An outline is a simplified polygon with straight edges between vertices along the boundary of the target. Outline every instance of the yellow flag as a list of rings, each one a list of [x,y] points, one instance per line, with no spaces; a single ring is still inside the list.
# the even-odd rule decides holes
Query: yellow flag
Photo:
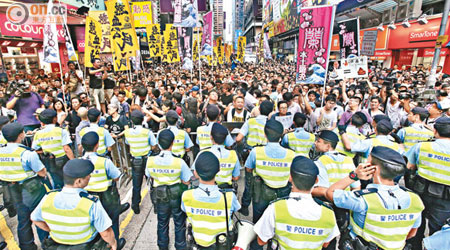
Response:
[[[111,53],[112,49],[111,46],[111,29],[107,13],[106,11],[89,11],[89,17],[92,17],[93,19],[101,24],[102,33],[101,46],[101,52],[104,53]]]
[[[127,61],[127,59],[133,56],[136,56],[136,52],[139,48],[136,32],[134,28],[133,18],[129,7],[128,0],[110,0],[105,2],[107,9],[108,17],[110,22],[111,28],[112,45],[113,53],[114,67],[115,71],[123,71],[129,68]]]
[[[232,44],[226,44],[225,47],[225,62],[228,63],[230,62],[230,58],[232,53]]]
[[[176,62],[180,62],[180,58],[178,52],[178,44],[177,31],[175,27],[174,28],[172,24],[166,24],[166,29],[164,32],[164,45],[163,58],[163,62],[173,63]]]
[[[261,33],[259,35],[259,42],[258,53],[257,53],[259,61],[260,62],[264,61],[264,46],[263,48],[264,42],[264,36],[263,29],[261,29]]]
[[[96,21],[92,18],[88,16],[86,19],[85,34],[85,66],[88,67],[93,67],[92,63],[93,59],[98,58],[100,58],[101,40],[102,31],[101,30],[101,24]]]
[[[238,38],[237,55],[237,60],[242,63],[244,62],[245,51],[246,43],[246,37],[241,36]]]
[[[222,43],[222,37],[218,37],[216,40],[216,51],[217,61],[219,64],[223,64],[224,62],[224,49]]]
[[[272,20],[271,23],[270,21],[268,25],[269,27],[269,32],[268,37],[269,39],[273,37],[274,35],[274,24]]]
[[[198,34],[194,34],[193,37],[193,61],[198,61],[199,59],[199,55],[201,43],[202,33]]]
[[[147,32],[148,44],[150,52],[150,57],[160,57],[161,55],[161,42],[160,25],[158,24],[149,24],[151,25],[147,25],[146,30]]]
[[[152,2],[149,1],[145,2],[132,2],[132,12],[134,20],[134,26],[137,27],[147,27],[147,25],[153,24],[152,19],[152,8],[151,3]]]

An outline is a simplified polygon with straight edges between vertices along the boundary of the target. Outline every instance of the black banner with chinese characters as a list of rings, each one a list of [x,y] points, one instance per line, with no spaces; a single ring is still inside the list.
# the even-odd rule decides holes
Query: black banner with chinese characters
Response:
[[[359,56],[359,18],[355,18],[338,23],[340,47],[340,55],[341,59],[343,58],[347,58],[351,56]]]

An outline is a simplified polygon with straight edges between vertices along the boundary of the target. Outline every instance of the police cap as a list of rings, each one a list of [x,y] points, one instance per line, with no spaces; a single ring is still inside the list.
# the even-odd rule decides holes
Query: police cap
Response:
[[[177,112],[173,110],[169,110],[166,115],[167,120],[168,119],[170,118],[174,119],[178,119],[179,117],[177,113],[175,113]]]
[[[381,114],[377,115],[376,114],[373,118],[373,121],[374,119],[375,123],[378,123],[380,121],[386,119],[384,120],[389,120],[390,122],[390,119],[387,115]]]
[[[363,124],[367,123],[367,117],[363,112],[359,111],[355,113],[354,112],[353,116],[359,117],[363,123]]]
[[[94,168],[94,166],[92,162],[88,160],[84,159],[73,159],[71,160],[70,160],[64,165],[63,170],[63,174],[66,176],[73,178],[83,178],[87,176],[93,172]]]
[[[414,108],[410,111],[414,114],[425,115],[429,115],[429,111],[426,109],[422,107],[416,107]]]
[[[384,131],[387,134],[393,130],[393,127],[390,121],[391,120],[383,119],[381,121],[377,122],[377,130],[383,133]]]
[[[82,137],[81,141],[82,145],[89,146],[95,146],[99,141],[99,136],[96,132],[92,131],[87,133]]]
[[[7,124],[9,121],[8,117],[4,116],[0,116],[0,126]]]
[[[158,136],[158,140],[159,144],[164,150],[169,148],[170,146],[173,142],[175,137],[172,131],[168,129],[165,129],[161,131]]]
[[[395,165],[401,165],[405,167],[406,167],[406,163],[404,159],[401,154],[394,150],[390,148],[382,146],[377,146],[373,148],[371,152],[371,156],[380,160],[387,163]]]
[[[279,140],[284,131],[284,128],[282,124],[278,121],[274,119],[271,119],[267,121],[264,128],[264,132],[266,135],[269,141],[271,141],[271,142]]]
[[[448,138],[450,138],[450,118],[448,117],[439,117],[435,122],[434,127],[440,136]]]
[[[92,108],[88,110],[88,117],[97,118],[99,117],[101,113],[98,109],[94,108]]]
[[[220,166],[218,158],[211,152],[207,151],[202,151],[198,156],[195,162],[195,170],[200,178],[205,181],[209,181],[212,180],[219,171],[220,170]]]
[[[335,143],[339,142],[339,136],[338,138],[337,134],[330,130],[322,130],[319,135],[318,137],[326,141],[330,142]]]
[[[48,124],[53,122],[53,120],[57,115],[56,111],[52,109],[44,109],[39,115],[39,120],[45,124]]]
[[[10,123],[5,125],[2,129],[2,133],[4,138],[9,142],[14,142],[22,132],[23,132],[24,128],[22,124],[17,122],[13,122],[15,123]]]
[[[223,144],[228,134],[228,130],[222,125],[218,123],[214,123],[211,130],[211,134],[214,140],[217,144]]]
[[[310,159],[306,157],[302,156],[296,156],[293,160],[291,166],[291,173],[295,173],[296,174],[312,176],[312,177],[316,178],[319,173],[319,170],[316,164]]]

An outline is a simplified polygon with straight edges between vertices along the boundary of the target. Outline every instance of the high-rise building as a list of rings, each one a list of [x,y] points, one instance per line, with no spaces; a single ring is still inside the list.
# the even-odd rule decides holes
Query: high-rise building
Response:
[[[223,0],[214,0],[213,5],[213,9],[214,31],[214,35],[222,35],[223,33],[224,20],[223,5]]]

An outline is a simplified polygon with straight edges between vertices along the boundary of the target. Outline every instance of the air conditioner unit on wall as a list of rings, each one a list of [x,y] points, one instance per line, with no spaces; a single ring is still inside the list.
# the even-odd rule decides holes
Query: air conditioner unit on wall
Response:
[[[398,6],[398,10],[396,14],[396,19],[397,21],[406,19],[408,16],[408,3],[403,3],[405,4],[402,4]]]
[[[408,3],[408,12],[407,17],[411,18],[409,19],[419,17],[422,13],[422,0],[413,0]]]
[[[392,10],[393,9],[387,9],[389,10],[385,10],[382,14],[382,23],[389,23],[391,20],[392,12],[391,14]]]

